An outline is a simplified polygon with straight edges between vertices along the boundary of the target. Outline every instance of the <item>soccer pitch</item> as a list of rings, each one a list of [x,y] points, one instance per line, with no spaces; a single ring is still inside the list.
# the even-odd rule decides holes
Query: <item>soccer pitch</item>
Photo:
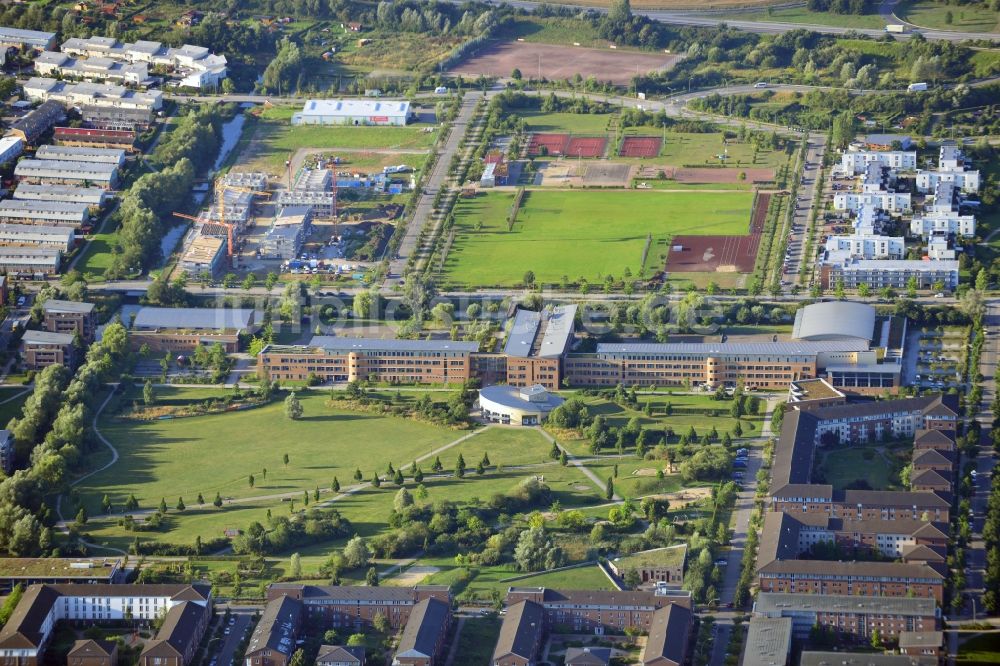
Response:
[[[663,268],[655,264],[657,242],[681,234],[710,235],[741,235],[749,232],[753,192],[578,191],[537,191],[526,191],[512,229],[508,231],[507,219],[515,196],[513,192],[491,192],[459,202],[455,209],[455,236],[440,277],[447,286],[511,286],[522,282],[526,271],[533,271],[538,283],[578,282],[583,279],[592,284],[603,281],[608,274],[620,280],[626,268],[638,279],[648,235],[652,237],[646,275]]]

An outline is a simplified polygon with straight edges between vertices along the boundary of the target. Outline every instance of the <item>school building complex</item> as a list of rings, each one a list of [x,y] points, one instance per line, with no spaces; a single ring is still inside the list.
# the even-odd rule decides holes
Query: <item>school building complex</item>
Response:
[[[828,301],[807,306],[798,312],[793,340],[765,342],[655,343],[639,342],[599,343],[594,353],[574,353],[576,306],[562,306],[539,312],[517,310],[502,353],[480,352],[477,341],[366,339],[315,336],[308,345],[270,345],[260,354],[259,370],[275,380],[303,381],[314,375],[322,381],[342,382],[371,379],[378,381],[424,383],[459,383],[475,378],[484,385],[499,384],[524,387],[539,385],[548,390],[572,386],[656,385],[661,386],[733,386],[741,379],[749,388],[788,390],[789,382],[827,376],[838,389],[859,394],[878,394],[899,390],[902,348],[906,327],[905,319],[878,316],[870,305]]]

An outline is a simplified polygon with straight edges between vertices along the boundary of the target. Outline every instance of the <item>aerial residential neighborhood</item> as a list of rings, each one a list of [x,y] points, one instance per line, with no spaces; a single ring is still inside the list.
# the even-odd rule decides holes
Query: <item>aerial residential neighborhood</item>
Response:
[[[981,666],[1000,663],[1000,490],[993,485],[1000,442],[1000,405],[995,378],[1000,349],[1000,12],[995,2],[919,0],[836,2],[597,0],[572,4],[420,1],[164,3],[25,0],[0,7],[0,666]]]

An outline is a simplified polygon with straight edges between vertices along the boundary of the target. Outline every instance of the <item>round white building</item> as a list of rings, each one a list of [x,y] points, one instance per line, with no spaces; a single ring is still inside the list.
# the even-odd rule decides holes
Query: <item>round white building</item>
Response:
[[[507,385],[492,385],[479,390],[479,403],[482,416],[485,420],[495,423],[513,425],[538,425],[548,413],[563,403],[563,399],[549,392],[541,384],[528,387],[518,387]]]

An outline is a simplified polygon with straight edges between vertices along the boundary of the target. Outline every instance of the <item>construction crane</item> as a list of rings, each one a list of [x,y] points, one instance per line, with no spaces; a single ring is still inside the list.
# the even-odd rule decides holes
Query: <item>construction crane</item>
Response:
[[[231,261],[235,264],[234,233],[235,225],[226,221],[225,216],[225,191],[232,191],[246,193],[253,195],[271,196],[270,192],[250,189],[232,185],[226,183],[222,178],[217,178],[215,186],[215,204],[217,208],[220,225],[226,228],[227,232],[227,251]]]

